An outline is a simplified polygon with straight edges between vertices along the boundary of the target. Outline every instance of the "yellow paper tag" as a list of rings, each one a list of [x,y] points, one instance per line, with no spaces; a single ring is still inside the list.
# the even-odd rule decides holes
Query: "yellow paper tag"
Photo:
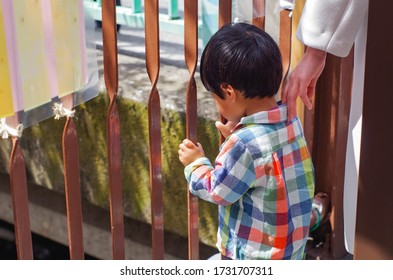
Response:
[[[51,3],[53,24],[53,34],[57,75],[59,92],[59,96],[61,97],[80,90],[84,84],[81,43],[81,33],[80,29],[81,21],[85,20],[80,18],[78,0],[69,0],[65,1],[52,1]]]
[[[4,23],[3,12],[0,4],[0,117],[10,116],[14,114],[14,111],[12,97],[12,91],[10,74],[9,69],[9,65],[7,53],[6,40],[6,36],[5,32]]]
[[[50,89],[47,68],[47,63],[45,49],[45,38],[41,2],[40,0],[20,0],[13,1],[14,9],[14,13],[17,47],[19,58],[19,64],[25,111],[45,104],[51,100]]]

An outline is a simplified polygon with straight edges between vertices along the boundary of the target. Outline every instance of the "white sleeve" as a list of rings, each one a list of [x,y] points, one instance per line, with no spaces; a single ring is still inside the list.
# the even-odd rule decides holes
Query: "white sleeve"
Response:
[[[305,4],[296,34],[297,38],[306,45],[314,48],[326,51],[337,56],[344,57],[348,55],[354,43],[359,28],[365,17],[368,10],[368,0],[306,0]]]

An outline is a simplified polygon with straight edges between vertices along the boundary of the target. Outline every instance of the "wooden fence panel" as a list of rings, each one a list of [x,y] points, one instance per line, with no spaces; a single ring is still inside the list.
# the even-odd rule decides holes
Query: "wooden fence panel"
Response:
[[[345,154],[347,139],[350,99],[352,80],[353,58],[353,54],[345,58],[340,58],[330,55],[327,57],[326,66],[318,82],[315,99],[314,119],[312,121],[315,127],[313,134],[312,157],[315,168],[316,186],[316,192],[327,192],[331,197],[333,207],[331,216],[332,234],[328,232],[323,233],[327,239],[325,249],[319,257],[324,258],[341,258],[345,255],[343,221],[343,194]]]
[[[392,219],[390,215],[393,211],[392,197],[393,191],[390,174],[392,167],[393,148],[392,144],[393,134],[391,127],[391,105],[393,100],[391,92],[391,83],[393,68],[393,38],[387,30],[387,23],[393,12],[393,1],[380,2],[382,1],[369,1],[369,7],[364,89],[362,131],[359,173],[359,185],[356,224],[356,232],[354,254],[354,259],[376,259],[393,260],[393,243],[392,239],[393,233]]]

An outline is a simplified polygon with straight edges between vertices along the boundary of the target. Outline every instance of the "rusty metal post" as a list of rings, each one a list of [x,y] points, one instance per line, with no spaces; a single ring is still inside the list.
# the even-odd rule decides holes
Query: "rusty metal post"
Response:
[[[78,142],[75,124],[72,118],[68,116],[64,127],[62,140],[63,152],[64,171],[65,185],[66,203],[68,227],[68,234],[70,257],[73,260],[80,260],[84,259],[82,216],[82,211],[80,187],[79,164]]]
[[[160,97],[156,87],[159,75],[160,64],[159,47],[159,11],[158,0],[145,0],[145,32],[146,54],[146,66],[149,78],[152,84],[148,102],[149,138],[150,168],[151,207],[152,229],[152,251],[153,259],[164,259],[164,228],[163,217],[162,178],[161,138],[161,116]]]
[[[282,58],[283,71],[283,75],[282,82],[280,87],[279,94],[281,94],[282,90],[283,84],[286,80],[289,73],[291,57],[292,30],[292,18],[290,15],[290,11],[286,10],[280,11],[280,18],[279,41],[279,46]]]
[[[123,210],[121,177],[121,158],[120,131],[119,116],[116,101],[118,86],[118,72],[117,49],[116,14],[116,0],[107,0],[102,2],[102,21],[103,43],[104,69],[104,75],[106,87],[110,98],[110,105],[107,114],[106,125],[107,137],[110,198],[110,207],[111,223],[112,239],[113,259],[125,259],[124,244],[124,231]]]
[[[226,24],[231,22],[232,20],[232,1],[224,0],[219,0],[219,27],[221,27]]]
[[[14,221],[16,245],[18,259],[23,260],[32,260],[33,256],[32,241],[30,225],[29,204],[28,197],[25,162],[20,146],[20,143],[18,137],[12,137],[12,148],[10,160],[10,180],[12,200],[13,205]]]
[[[354,259],[393,259],[393,225],[392,221],[393,205],[392,201],[393,193],[391,174],[392,170],[393,146],[392,147],[393,133],[391,128],[392,112],[391,106],[393,99],[391,82],[393,70],[393,38],[387,30],[387,23],[393,12],[393,1],[369,1],[369,11],[365,71],[362,130],[359,176],[359,183],[355,240]]]
[[[253,7],[253,13],[252,24],[258,27],[263,30],[264,30],[265,26],[265,0],[253,0],[253,4],[252,9]]]
[[[232,20],[232,1],[224,0],[220,0],[219,3],[219,28],[220,28],[224,25],[231,22]],[[222,123],[226,123],[227,120],[222,116],[220,114],[220,120]],[[224,142],[226,140],[225,139],[221,134],[220,139],[220,144]]]
[[[185,59],[188,71],[190,74],[190,78],[187,86],[186,95],[186,122],[187,130],[186,132],[187,138],[196,143],[197,141],[197,91],[194,76],[196,70],[198,58],[198,5],[197,1],[188,1],[184,0],[184,18],[185,22],[184,31],[184,41]],[[190,260],[194,260],[199,259],[199,246],[198,223],[198,198],[189,192],[188,193],[188,247],[189,253],[188,255]]]

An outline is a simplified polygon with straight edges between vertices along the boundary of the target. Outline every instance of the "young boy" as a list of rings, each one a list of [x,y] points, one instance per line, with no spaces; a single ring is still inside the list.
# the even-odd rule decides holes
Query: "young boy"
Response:
[[[229,121],[225,124],[217,123],[217,127],[226,139],[222,145],[214,167],[205,156],[202,146],[186,139],[180,144],[179,159],[185,167],[185,174],[191,192],[198,197],[219,205],[219,225],[217,246],[224,259],[303,259],[308,234],[312,201],[314,190],[314,177],[313,166],[307,148],[301,124],[297,117],[291,120],[287,120],[287,108],[276,103],[274,96],[278,90],[282,79],[282,68],[280,52],[276,44],[268,34],[254,26],[242,22],[222,27],[210,40],[202,54],[200,70],[202,81],[207,90],[213,93],[214,100],[221,115]]]

